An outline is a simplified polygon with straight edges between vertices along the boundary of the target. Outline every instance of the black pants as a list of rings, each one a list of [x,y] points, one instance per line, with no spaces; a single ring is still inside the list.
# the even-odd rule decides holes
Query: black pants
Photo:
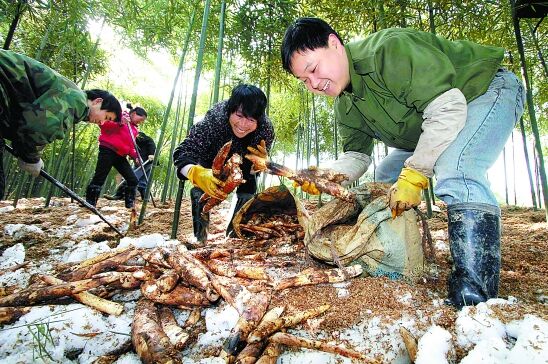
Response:
[[[129,188],[136,188],[138,181],[126,157],[119,156],[116,152],[106,147],[100,146],[95,173],[89,185],[99,186],[103,185],[110,171],[113,166],[123,177],[126,181]]]

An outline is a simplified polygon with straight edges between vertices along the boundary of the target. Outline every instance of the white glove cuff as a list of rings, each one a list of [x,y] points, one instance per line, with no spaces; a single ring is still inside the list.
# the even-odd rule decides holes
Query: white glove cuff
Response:
[[[333,171],[346,174],[349,178],[349,180],[342,183],[343,186],[346,186],[359,179],[367,170],[372,161],[371,157],[365,154],[351,151],[347,151],[341,155],[338,159],[327,163],[325,167],[333,170]]]

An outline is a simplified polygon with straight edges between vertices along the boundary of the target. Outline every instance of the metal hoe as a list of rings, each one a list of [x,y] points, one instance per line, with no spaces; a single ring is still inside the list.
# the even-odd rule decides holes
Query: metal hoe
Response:
[[[80,197],[74,192],[57,180],[49,174],[43,169],[40,170],[40,175],[62,190],[68,195],[79,202],[80,204],[88,209],[98,216],[108,225],[114,230],[122,237],[125,236],[103,216],[95,207],[84,200]],[[6,150],[13,155],[17,157],[12,147],[8,145],[5,145]]]
[[[129,134],[130,134],[136,153],[137,151],[138,162],[139,160],[139,165],[142,170],[144,176],[148,186],[149,180],[146,172],[144,168],[144,164],[138,149],[136,142],[135,137],[132,132],[129,123],[125,125],[127,125]],[[152,202],[154,207],[157,207],[153,197],[152,193],[150,193],[151,200]]]

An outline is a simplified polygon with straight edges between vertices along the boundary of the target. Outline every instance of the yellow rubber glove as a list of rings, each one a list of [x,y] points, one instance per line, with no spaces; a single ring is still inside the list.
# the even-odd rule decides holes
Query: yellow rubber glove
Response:
[[[388,202],[391,209],[393,218],[400,215],[405,211],[419,205],[422,198],[421,194],[422,190],[428,187],[428,178],[419,172],[411,168],[406,168],[402,169],[397,181],[391,187],[388,193]]]
[[[320,193],[315,184],[316,183],[305,181],[302,185],[295,181],[294,180],[293,184],[295,188],[300,186],[303,192],[305,192],[312,195],[319,195]]]
[[[194,186],[199,188],[209,195],[218,199],[222,200],[226,199],[227,195],[221,189],[224,185],[224,183],[215,177],[214,177],[211,169],[205,168],[199,165],[193,165],[188,172],[187,177],[193,184]]]

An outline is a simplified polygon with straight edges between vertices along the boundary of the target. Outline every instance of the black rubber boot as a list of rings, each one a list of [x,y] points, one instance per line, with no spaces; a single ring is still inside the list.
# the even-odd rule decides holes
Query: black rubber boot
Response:
[[[199,201],[204,192],[200,189],[195,187],[191,189],[190,193],[192,209],[193,227],[194,236],[196,237],[197,241],[201,243],[205,243],[207,239],[207,232],[209,225],[209,213],[201,214],[205,203],[199,203]]]
[[[86,193],[86,201],[93,206],[96,206],[97,201],[100,195],[101,190],[102,186],[93,185],[89,185],[87,188]]]
[[[130,188],[132,187],[126,187],[125,192],[124,198],[125,200],[125,207],[128,208],[133,208],[135,204],[135,201],[137,189],[136,187]]]
[[[237,199],[233,214],[229,223],[226,230],[226,234],[224,234],[228,237],[234,237],[236,236],[234,232],[233,225],[233,220],[237,213],[245,203],[251,199],[254,195],[249,193],[238,193],[237,195]]]
[[[138,187],[137,189],[139,193],[142,200],[144,200],[145,192],[145,188]]]
[[[473,305],[498,296],[499,277],[501,261],[500,252],[500,237],[501,233],[500,220],[500,210],[498,206],[479,203],[460,203],[448,206],[448,228],[451,254],[453,259],[452,271],[448,281],[448,298],[451,304],[459,308],[468,305]]]

